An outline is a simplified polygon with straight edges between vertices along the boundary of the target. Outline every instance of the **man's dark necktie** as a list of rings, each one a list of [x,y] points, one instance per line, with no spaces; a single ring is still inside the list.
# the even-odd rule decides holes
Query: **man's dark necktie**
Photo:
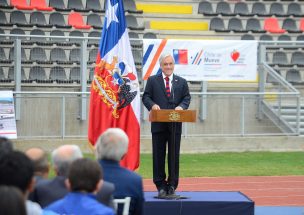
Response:
[[[170,97],[171,96],[170,89],[169,81],[169,77],[165,77],[166,85],[166,93],[167,97]]]

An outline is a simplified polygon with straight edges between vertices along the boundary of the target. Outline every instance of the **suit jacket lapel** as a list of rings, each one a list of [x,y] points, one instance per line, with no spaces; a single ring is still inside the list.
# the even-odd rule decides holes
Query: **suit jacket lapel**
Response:
[[[162,90],[166,97],[167,97],[165,86],[164,81],[162,75],[163,74],[160,74],[157,79],[157,80],[160,85]]]

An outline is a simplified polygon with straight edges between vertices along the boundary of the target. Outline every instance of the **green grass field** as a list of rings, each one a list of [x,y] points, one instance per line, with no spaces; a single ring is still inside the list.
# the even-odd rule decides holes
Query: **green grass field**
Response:
[[[245,152],[241,153],[219,153],[197,154],[181,154],[180,159],[180,177],[201,177],[208,176],[212,177],[223,176],[272,176],[295,175],[304,175],[304,152]],[[140,168],[137,172],[144,178],[152,178],[152,154],[141,154]],[[94,159],[93,154],[86,154],[85,156]],[[51,170],[50,177],[54,177],[54,172]]]

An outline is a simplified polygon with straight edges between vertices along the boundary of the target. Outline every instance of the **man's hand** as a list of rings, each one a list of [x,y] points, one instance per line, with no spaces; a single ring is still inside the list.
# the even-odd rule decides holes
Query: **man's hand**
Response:
[[[155,103],[152,107],[152,110],[160,110],[160,107],[156,104]]]
[[[177,110],[183,110],[183,108],[179,106],[178,106],[174,109]]]

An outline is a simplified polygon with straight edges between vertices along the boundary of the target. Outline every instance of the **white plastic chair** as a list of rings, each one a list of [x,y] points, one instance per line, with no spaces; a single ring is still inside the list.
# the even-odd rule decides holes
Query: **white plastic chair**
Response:
[[[116,199],[112,200],[114,201],[114,206],[117,213],[118,205],[119,204],[123,204],[123,210],[122,215],[127,215],[129,214],[129,210],[131,199],[131,197],[126,197],[123,199]]]

